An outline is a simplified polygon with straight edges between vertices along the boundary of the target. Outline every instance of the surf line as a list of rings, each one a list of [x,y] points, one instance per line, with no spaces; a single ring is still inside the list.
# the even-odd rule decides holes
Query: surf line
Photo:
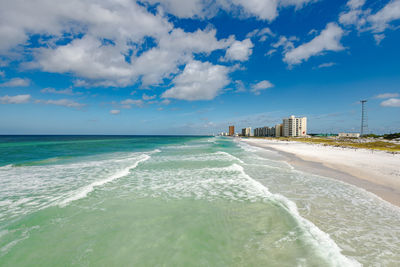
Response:
[[[284,196],[279,194],[274,194],[269,191],[268,188],[250,176],[245,172],[243,167],[235,163],[230,167],[236,170],[244,176],[260,193],[265,195],[266,198],[275,202],[283,208],[292,216],[303,231],[302,236],[303,241],[316,249],[316,253],[326,260],[330,266],[362,266],[359,262],[354,259],[346,257],[341,253],[341,249],[329,235],[318,228],[315,224],[301,216],[295,203]]]
[[[139,158],[134,164],[123,169],[119,171],[113,175],[105,179],[97,181],[78,189],[72,192],[69,197],[65,199],[58,203],[59,207],[64,207],[73,201],[84,198],[85,197],[97,187],[98,187],[115,180],[125,176],[128,175],[131,170],[136,168],[139,164],[148,160],[152,157],[148,156],[150,155],[144,154],[139,157]]]

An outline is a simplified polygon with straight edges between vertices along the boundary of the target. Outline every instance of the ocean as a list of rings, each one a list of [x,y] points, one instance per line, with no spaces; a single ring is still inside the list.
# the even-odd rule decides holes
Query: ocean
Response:
[[[234,139],[220,137],[138,136],[0,136],[0,266],[362,266],[400,266],[400,209],[357,187],[329,178],[298,171],[288,164],[278,153],[250,146]]]

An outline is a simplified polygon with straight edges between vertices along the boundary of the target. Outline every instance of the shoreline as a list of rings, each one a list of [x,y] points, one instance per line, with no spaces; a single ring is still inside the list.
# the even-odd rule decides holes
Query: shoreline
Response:
[[[302,171],[335,179],[361,188],[400,208],[400,155],[394,155],[384,152],[373,153],[369,151],[328,147],[324,146],[294,142],[269,140],[263,139],[259,140],[245,139],[240,140],[253,146],[277,152],[284,157],[286,161],[296,169]]]

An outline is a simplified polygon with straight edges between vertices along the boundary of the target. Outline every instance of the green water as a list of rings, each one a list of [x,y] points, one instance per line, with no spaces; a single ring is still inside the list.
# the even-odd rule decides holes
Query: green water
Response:
[[[400,218],[396,210],[382,202],[345,184],[328,179],[297,172],[276,155],[248,147],[227,138],[201,137],[104,137],[100,136],[16,137],[1,137],[0,146],[0,266],[344,266],[381,263],[395,266],[400,261],[398,257],[399,245],[393,245],[399,237],[400,230],[394,226],[388,233],[385,227]],[[335,202],[320,187],[331,187],[341,206],[346,207],[347,189],[361,201],[352,204],[354,210],[337,209],[334,220],[325,214],[335,206],[326,207],[327,203]],[[366,204],[379,206],[381,214],[380,229],[388,238],[383,238],[381,232],[371,233],[371,229],[362,221],[368,218],[376,219],[376,214],[365,213]],[[365,238],[369,238],[378,243],[365,251]],[[350,234],[358,230],[358,239]],[[354,214],[365,217],[349,219]]]

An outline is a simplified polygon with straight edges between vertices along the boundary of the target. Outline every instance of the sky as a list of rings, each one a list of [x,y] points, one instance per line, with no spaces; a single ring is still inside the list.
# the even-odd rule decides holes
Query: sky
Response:
[[[77,0],[0,0],[0,134],[56,134],[199,135],[226,132],[229,125],[235,125],[237,131],[244,127],[272,126],[291,115],[308,117],[308,133],[360,132],[361,100],[367,99],[368,131],[376,134],[400,132],[400,0],[352,0],[346,1],[308,0]]]

